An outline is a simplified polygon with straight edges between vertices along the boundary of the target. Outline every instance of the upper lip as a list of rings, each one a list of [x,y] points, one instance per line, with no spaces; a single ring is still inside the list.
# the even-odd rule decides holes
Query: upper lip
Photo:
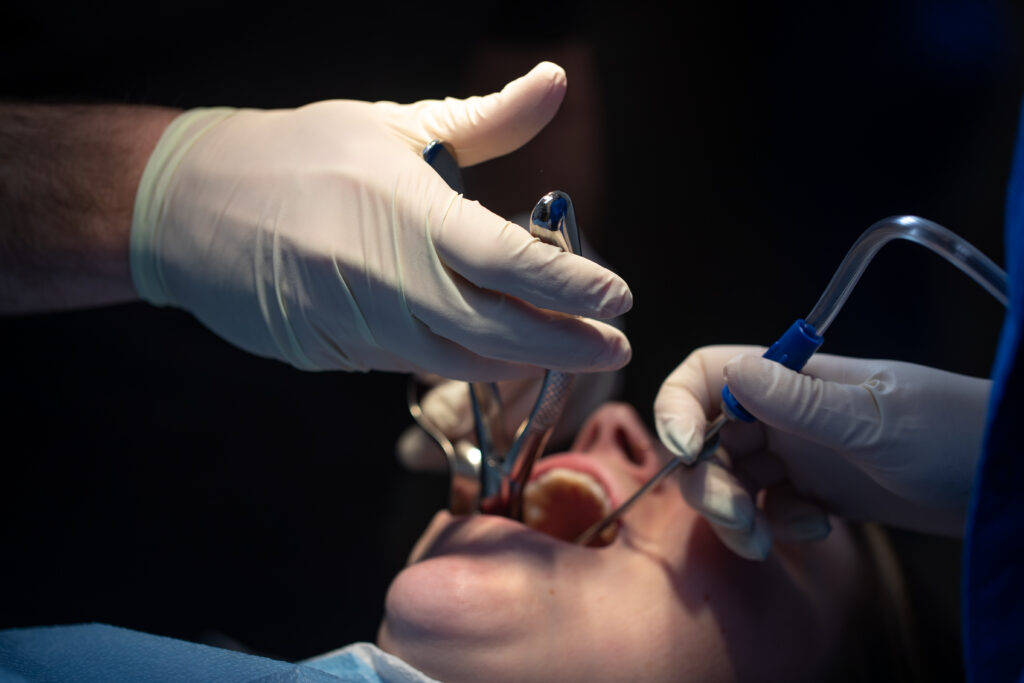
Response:
[[[536,463],[531,474],[530,481],[534,480],[548,471],[559,468],[569,469],[588,475],[596,481],[608,497],[612,509],[616,509],[630,494],[622,490],[617,478],[613,477],[604,464],[592,457],[581,453],[567,453],[543,458]]]

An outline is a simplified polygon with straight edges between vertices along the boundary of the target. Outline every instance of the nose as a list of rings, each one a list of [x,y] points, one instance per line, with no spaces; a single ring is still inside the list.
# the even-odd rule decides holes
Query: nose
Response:
[[[605,405],[591,416],[577,435],[572,447],[572,451],[594,455],[605,455],[622,460],[639,475],[651,476],[659,469],[661,462],[660,446],[647,429],[634,409],[626,403],[611,403]]]

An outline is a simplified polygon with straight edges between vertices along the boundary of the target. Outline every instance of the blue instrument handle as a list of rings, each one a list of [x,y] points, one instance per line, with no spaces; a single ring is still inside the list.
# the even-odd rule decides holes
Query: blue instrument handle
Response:
[[[806,323],[804,319],[797,319],[787,330],[765,353],[763,357],[780,363],[787,368],[797,371],[801,370],[809,359],[820,347],[824,340],[810,324]],[[745,409],[736,399],[727,385],[722,388],[723,411],[732,419],[747,422],[753,422],[757,419]]]

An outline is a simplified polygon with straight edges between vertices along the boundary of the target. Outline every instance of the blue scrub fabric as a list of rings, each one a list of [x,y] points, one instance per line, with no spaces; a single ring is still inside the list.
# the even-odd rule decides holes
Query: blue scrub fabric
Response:
[[[108,683],[131,682],[154,683],[192,681],[216,681],[220,683],[274,683],[297,682],[320,683],[427,683],[435,681],[369,643],[358,643],[304,662],[290,663],[144,633],[102,624],[41,627],[0,631],[0,682],[74,681],[84,683]]]
[[[1010,295],[1010,303],[1002,332],[993,374],[993,383],[983,455],[976,474],[967,524],[963,566],[963,633],[965,666],[969,680],[975,683],[1024,681],[1024,347],[1021,343],[1024,332],[1024,166],[1024,114],[1023,110],[1006,204],[1006,257]]]

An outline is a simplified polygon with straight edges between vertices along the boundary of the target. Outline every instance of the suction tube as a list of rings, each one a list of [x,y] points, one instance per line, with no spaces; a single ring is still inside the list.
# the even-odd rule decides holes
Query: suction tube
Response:
[[[1004,305],[1008,307],[1008,290],[1006,273],[970,243],[944,227],[927,219],[908,215],[890,217],[877,222],[862,233],[846,255],[823,294],[805,320],[819,335],[824,335],[876,253],[887,243],[895,239],[905,239],[924,246],[944,258],[978,283]]]
[[[895,239],[905,239],[924,246],[944,258],[978,283],[1006,307],[1009,303],[1006,273],[975,247],[962,238],[937,223],[915,216],[906,215],[890,217],[877,222],[864,231],[847,253],[824,292],[806,319],[797,320],[777,342],[763,355],[791,369],[799,371],[822,344],[824,333],[834,320],[872,259],[885,244]],[[755,419],[734,397],[728,386],[722,388],[722,410],[730,419],[753,423]]]

